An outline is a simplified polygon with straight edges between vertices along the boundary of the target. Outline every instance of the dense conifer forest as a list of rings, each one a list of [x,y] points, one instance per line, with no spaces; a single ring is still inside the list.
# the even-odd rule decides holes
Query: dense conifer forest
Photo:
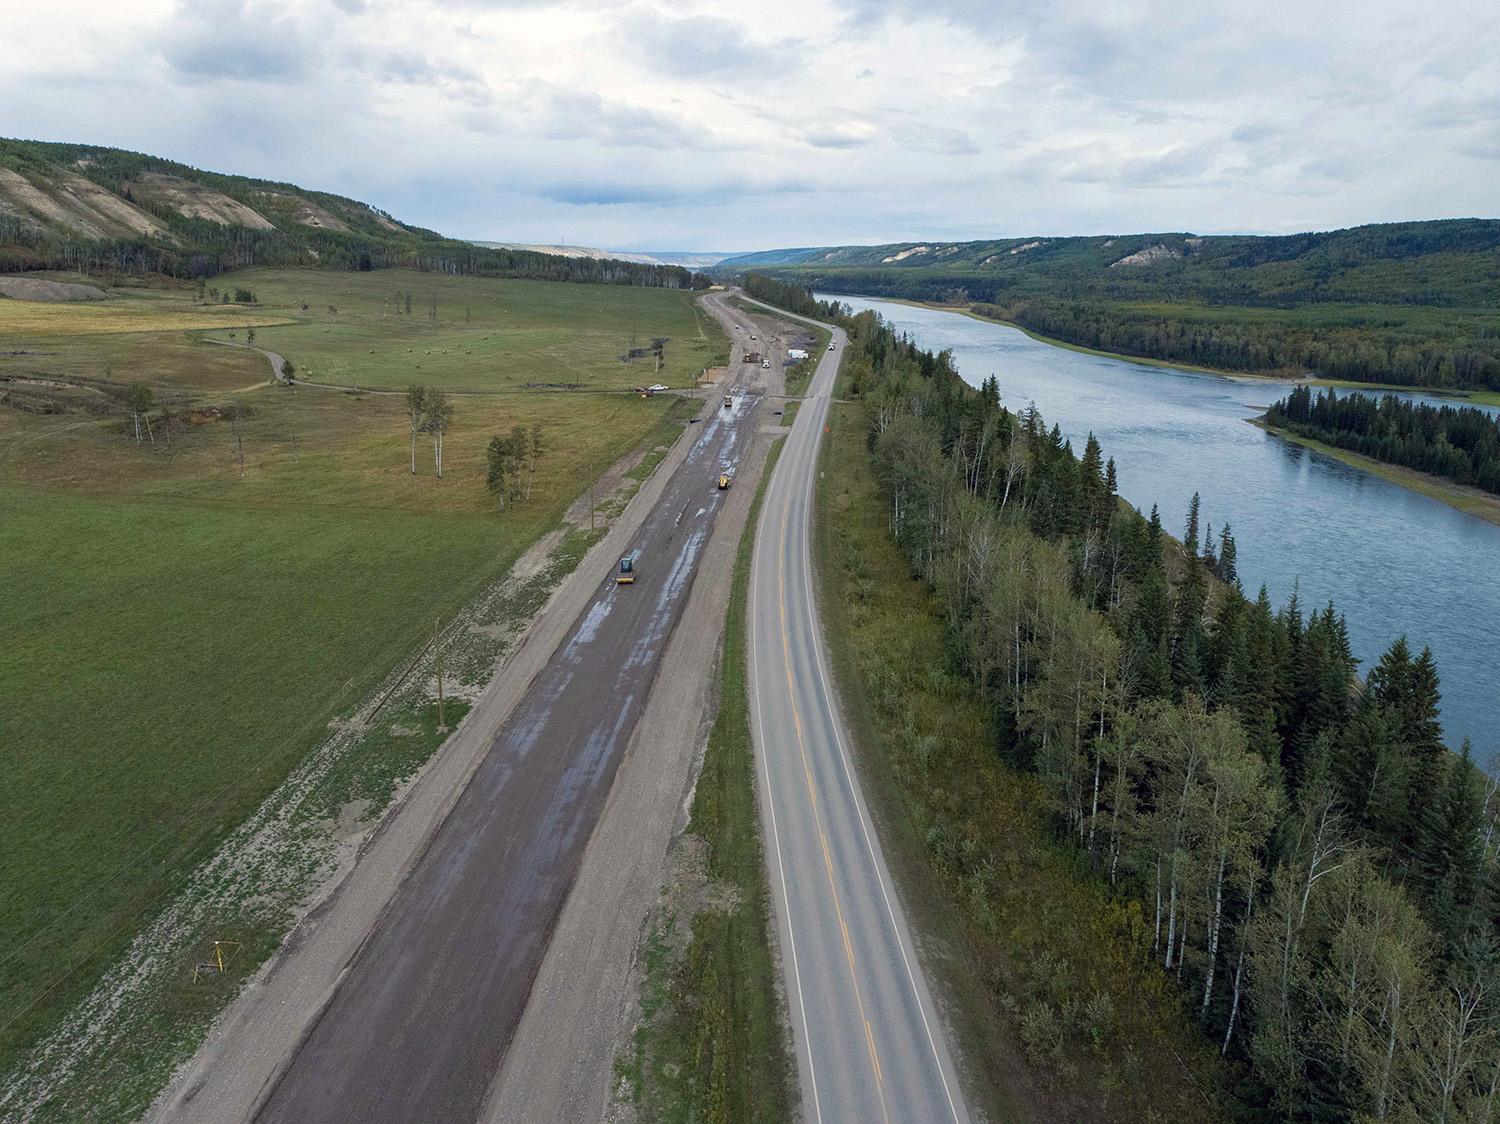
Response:
[[[992,377],[977,391],[960,381],[947,355],[922,352],[873,315],[815,301],[800,287],[752,276],[745,287],[763,300],[843,324],[851,337],[845,370],[850,394],[863,400],[891,535],[942,607],[952,664],[989,708],[994,753],[1046,782],[1059,846],[1070,849],[1109,893],[1139,902],[1152,955],[1180,985],[1185,1010],[1241,1075],[1235,1093],[1248,1119],[1446,1121],[1492,1120],[1500,1084],[1500,862],[1495,781],[1442,741],[1439,680],[1430,652],[1399,639],[1361,679],[1339,610],[1245,594],[1236,573],[1239,548],[1227,519],[1215,532],[1195,499],[1174,541],[1155,509],[1143,516],[1116,496],[1114,463],[1091,436],[1080,455],[1034,409],[1008,410]],[[933,859],[977,880],[988,856],[960,847]]]
[[[1315,395],[1306,387],[1299,387],[1269,408],[1264,418],[1269,424],[1392,464],[1405,466],[1500,495],[1500,421],[1487,412],[1471,407],[1432,406],[1385,395],[1379,398],[1355,392],[1339,397],[1332,389]]]
[[[976,304],[973,311],[1067,343],[1120,354],[1232,371],[1317,376],[1341,380],[1456,389],[1500,390],[1500,331],[1467,315],[1440,316],[1403,311],[1384,316],[1374,309],[1266,311],[1245,317],[1245,309],[1178,306],[1136,306],[1122,303],[1065,301],[1036,298],[1006,305]]]

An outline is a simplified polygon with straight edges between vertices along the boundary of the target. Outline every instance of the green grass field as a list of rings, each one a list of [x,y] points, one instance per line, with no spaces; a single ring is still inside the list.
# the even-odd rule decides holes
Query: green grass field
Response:
[[[431,441],[419,438],[416,476],[410,473],[408,423],[399,395],[266,386],[267,363],[255,353],[199,342],[168,317],[164,331],[66,334],[60,312],[86,306],[48,305],[49,335],[22,339],[0,362],[0,378],[76,384],[56,392],[64,412],[41,415],[0,406],[0,588],[7,590],[6,643],[0,647],[0,703],[13,770],[0,792],[0,1075],[84,992],[157,904],[328,733],[328,727],[420,646],[432,629],[553,527],[592,478],[633,447],[669,443],[683,422],[677,399],[610,392],[646,373],[610,356],[607,341],[638,320],[640,333],[687,337],[706,355],[726,343],[683,294],[618,287],[438,278],[444,319],[463,301],[475,324],[453,329],[379,319],[385,292],[430,280],[424,275],[281,272],[219,279],[255,289],[272,320],[289,293],[339,304],[339,324],[260,329],[260,342],[316,364],[339,359],[362,385],[412,381],[399,357],[416,335],[435,340],[482,329],[498,340],[480,359],[454,356],[444,366],[455,389],[507,391],[456,395],[442,481],[433,478]],[[529,499],[499,515],[485,484],[484,447],[492,435],[540,422],[545,444]],[[169,450],[157,411],[157,448],[133,441],[119,383],[143,378],[191,424],[174,426]],[[192,306],[193,290],[121,294],[119,303]],[[232,401],[244,406],[242,475],[232,426],[218,411]],[[519,391],[525,381],[581,381],[591,392]],[[274,330],[303,335],[307,347],[265,338]],[[680,347],[673,358],[685,378],[697,370]],[[447,384],[433,369],[415,377]]]
[[[303,319],[301,324],[258,330],[256,343],[289,357],[306,380],[390,389],[421,380],[453,390],[513,390],[529,384],[582,384],[588,388],[619,389],[658,381],[674,387],[692,386],[702,368],[722,360],[722,333],[689,292],[617,286],[460,278],[398,270],[369,274],[251,270],[235,275],[236,282],[254,290],[263,311]],[[629,362],[620,360],[633,347],[648,348],[657,337],[667,337],[660,373],[651,354]],[[410,293],[412,313],[397,313],[397,293]],[[437,298],[437,320],[431,320],[432,298]]]
[[[198,337],[245,343],[247,328],[255,327],[255,343],[290,358],[303,379],[395,391],[419,381],[454,391],[514,391],[530,384],[577,384],[589,389],[623,389],[658,381],[674,387],[691,387],[702,368],[724,362],[728,346],[717,323],[699,307],[693,292],[632,287],[460,277],[395,269],[369,273],[252,269],[219,278],[216,285],[251,289],[260,303],[253,308],[199,304],[194,288],[113,290],[108,301],[80,305],[0,301],[0,338],[6,339],[0,374],[142,380],[171,387],[231,389],[268,379],[270,365],[255,355],[199,344]],[[657,372],[651,343],[664,336],[663,367]],[[411,294],[412,313],[398,312],[398,294]],[[622,362],[632,346],[648,350],[644,357]],[[429,316],[436,296],[437,318]]]
[[[494,521],[400,513],[214,506],[163,500],[97,497],[0,487],[0,583],[7,591],[10,640],[0,650],[0,682],[5,682],[7,744],[15,750],[0,798],[0,926],[8,945],[0,975],[0,1009],[14,1016],[36,999],[40,984],[129,934],[132,919],[208,844],[247,814],[343,710],[425,636],[435,616],[447,613],[516,554],[526,539]]]

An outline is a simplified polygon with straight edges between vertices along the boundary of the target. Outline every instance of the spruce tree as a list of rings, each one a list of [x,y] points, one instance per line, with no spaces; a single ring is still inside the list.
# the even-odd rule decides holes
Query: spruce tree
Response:
[[[1338,733],[1334,765],[1342,792],[1342,802],[1350,812],[1365,838],[1393,854],[1399,851],[1408,820],[1407,796],[1409,764],[1399,737],[1396,720],[1381,702],[1368,698]]]
[[[1428,648],[1414,661],[1404,635],[1392,644],[1368,677],[1367,694],[1386,708],[1392,716],[1406,761],[1404,772],[1407,780],[1406,805],[1409,818],[1403,840],[1408,857],[1416,852],[1424,822],[1440,782],[1446,753],[1438,717],[1440,696],[1436,667]]]
[[[1170,698],[1173,684],[1170,645],[1171,623],[1171,608],[1169,594],[1162,571],[1158,568],[1148,572],[1142,583],[1131,616],[1128,648],[1133,695],[1139,699]]]
[[[1221,579],[1232,586],[1238,586],[1239,582],[1237,570],[1237,550],[1234,538],[1230,529],[1230,525],[1226,523],[1220,535],[1220,545],[1218,559],[1218,572]]]
[[[1203,569],[1195,563],[1191,563],[1177,591],[1172,649],[1172,679],[1178,690],[1203,694],[1205,685],[1203,665],[1205,638],[1202,620],[1207,594],[1206,578]]]
[[[1469,743],[1465,741],[1460,756],[1450,759],[1435,799],[1427,811],[1419,839],[1416,874],[1427,893],[1427,911],[1434,928],[1443,936],[1449,949],[1456,949],[1476,922],[1483,879],[1482,823],[1483,815],[1480,780],[1472,761]]]

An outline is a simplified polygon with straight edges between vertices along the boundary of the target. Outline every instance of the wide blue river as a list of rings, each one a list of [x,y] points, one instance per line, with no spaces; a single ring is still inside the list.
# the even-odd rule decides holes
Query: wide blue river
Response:
[[[1143,511],[1157,504],[1168,529],[1181,536],[1191,494],[1201,492],[1203,516],[1216,530],[1230,522],[1237,542],[1240,577],[1250,596],[1264,583],[1278,607],[1297,588],[1308,611],[1331,599],[1344,615],[1364,673],[1394,639],[1405,633],[1414,647],[1431,646],[1442,678],[1444,732],[1453,747],[1469,736],[1481,765],[1500,750],[1500,527],[1264,432],[1246,422],[1290,390],[1290,382],[1228,378],[1089,355],[1038,342],[1015,329],[954,313],[856,297],[836,297],[858,310],[873,309],[925,349],[951,349],[962,377],[973,385],[996,374],[1003,401],[1015,411],[1034,402],[1049,424],[1056,421],[1078,450],[1090,430],[1116,461],[1120,493]]]

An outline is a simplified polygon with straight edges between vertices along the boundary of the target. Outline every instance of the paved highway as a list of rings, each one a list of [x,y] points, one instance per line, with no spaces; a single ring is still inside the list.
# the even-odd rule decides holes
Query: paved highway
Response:
[[[850,742],[832,691],[813,594],[809,528],[818,453],[839,355],[825,352],[768,486],[755,539],[749,597],[751,721],[759,768],[763,829],[796,1048],[805,1120],[814,1123],[898,1124],[969,1120],[955,1071],[850,760]],[[839,353],[847,343],[842,331],[834,330]]]
[[[672,478],[638,537],[638,575],[634,586],[617,587],[610,572],[556,654],[496,734],[493,745],[422,855],[352,959],[329,1002],[261,1100],[257,1120],[298,1123],[475,1121],[526,1003],[543,953],[683,605],[724,494],[715,487],[721,464],[733,463],[759,421],[754,396],[736,395],[733,409],[714,402],[688,455]],[[735,363],[730,379],[748,382],[749,366]],[[754,331],[747,317],[727,310],[746,330]]]

